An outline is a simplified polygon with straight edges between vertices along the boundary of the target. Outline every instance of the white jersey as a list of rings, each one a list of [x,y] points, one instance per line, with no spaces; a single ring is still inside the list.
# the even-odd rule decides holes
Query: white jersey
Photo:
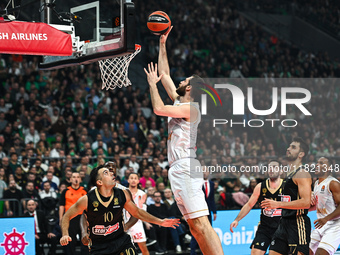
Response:
[[[316,199],[316,203],[317,217],[319,218],[323,218],[325,217],[334,211],[337,207],[337,206],[334,201],[333,196],[329,188],[331,181],[335,181],[339,182],[337,179],[331,176],[328,176],[327,178],[320,183],[319,184],[319,180],[316,181],[314,187],[314,195]],[[340,215],[339,217],[338,217],[332,220],[340,219]]]
[[[168,130],[169,134],[168,139],[168,161],[170,166],[176,161],[181,159],[188,158],[196,158],[196,153],[197,129],[201,119],[201,114],[199,108],[198,103],[191,102],[185,103],[180,103],[180,101],[176,99],[174,103],[175,106],[181,106],[179,105],[189,104],[194,107],[198,110],[198,114],[197,119],[193,122],[188,122],[181,118],[176,118],[168,117]]]
[[[138,189],[136,193],[131,195],[133,196],[133,200],[135,204],[137,207],[146,211],[146,208],[145,201],[143,201],[143,196],[146,196],[146,193],[143,191],[139,189]],[[125,215],[126,221],[131,217],[129,213],[129,212],[126,211],[126,217]]]
[[[143,196],[146,196],[146,193],[143,191],[139,189],[138,189],[136,193],[134,194],[132,194],[134,202],[138,208],[143,209],[145,201],[143,201]]]

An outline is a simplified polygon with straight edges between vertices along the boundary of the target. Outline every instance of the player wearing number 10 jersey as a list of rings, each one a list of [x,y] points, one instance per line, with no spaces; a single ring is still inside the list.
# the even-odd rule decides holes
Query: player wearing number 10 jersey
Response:
[[[113,173],[106,167],[102,165],[95,168],[91,171],[90,178],[91,183],[98,188],[90,191],[87,195],[80,198],[66,213],[62,219],[62,232],[63,236],[60,240],[61,245],[66,245],[72,240],[68,233],[69,222],[71,218],[84,211],[86,212],[89,225],[91,244],[89,246],[91,255],[125,255],[136,254],[135,248],[131,241],[131,237],[124,232],[123,217],[123,208],[136,218],[166,227],[171,227],[175,228],[179,223],[179,219],[160,219],[149,214],[145,211],[140,209],[134,204],[126,190],[116,188],[115,177]]]

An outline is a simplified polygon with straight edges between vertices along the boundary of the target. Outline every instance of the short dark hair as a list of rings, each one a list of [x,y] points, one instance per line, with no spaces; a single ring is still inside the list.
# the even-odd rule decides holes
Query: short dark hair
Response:
[[[26,186],[30,183],[34,184],[32,185],[35,186],[33,181],[28,181],[26,182]]]
[[[154,197],[156,193],[159,193],[161,196],[161,192],[159,191],[155,191],[153,194]]]
[[[283,164],[281,163],[282,162],[277,159],[272,159],[268,162],[268,166],[271,162],[275,162],[279,163],[279,165]]]
[[[131,175],[135,175],[139,178],[138,179],[140,178],[138,174],[134,172],[133,172],[129,174],[128,179],[129,179]]]
[[[187,85],[197,85],[204,84],[204,80],[199,76],[195,74],[194,73],[191,77],[193,78],[189,80],[189,84]]]
[[[96,183],[98,179],[98,172],[101,168],[105,167],[104,165],[100,165],[98,166],[91,171],[90,176],[90,182],[93,186],[97,186],[97,183]]]
[[[307,157],[309,150],[309,145],[300,137],[295,137],[294,139],[293,137],[293,142],[296,142],[300,144],[300,151],[304,152],[305,155],[304,155],[302,159],[305,159]]]
[[[323,156],[319,158],[325,158],[328,162],[329,165],[332,165],[331,159],[330,158],[326,156]]]

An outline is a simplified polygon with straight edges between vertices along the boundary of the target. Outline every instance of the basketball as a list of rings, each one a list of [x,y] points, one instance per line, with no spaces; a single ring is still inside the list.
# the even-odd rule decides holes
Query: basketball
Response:
[[[148,29],[154,34],[157,35],[161,35],[167,32],[171,26],[171,21],[169,17],[165,12],[161,11],[156,11],[152,13],[151,13],[148,18],[147,25]]]

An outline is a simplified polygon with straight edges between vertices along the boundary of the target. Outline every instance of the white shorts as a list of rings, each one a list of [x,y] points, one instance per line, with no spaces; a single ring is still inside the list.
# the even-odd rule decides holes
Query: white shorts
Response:
[[[309,247],[313,252],[315,255],[317,248],[321,248],[327,251],[330,255],[334,254],[337,249],[338,249],[340,242],[340,220],[338,219],[339,220],[331,221],[327,222],[321,229],[314,229],[311,234],[311,239]]]
[[[168,177],[170,181],[172,191],[173,191],[178,207],[185,219],[192,219],[204,216],[209,215],[209,211],[202,188],[204,180],[203,179],[203,174],[201,171],[201,166],[199,161],[195,159],[191,158],[187,158],[176,161],[172,165],[169,170]]]
[[[144,229],[143,222],[140,220],[138,220],[136,224],[131,227],[128,232],[132,237],[135,243],[146,242],[146,237]]]

